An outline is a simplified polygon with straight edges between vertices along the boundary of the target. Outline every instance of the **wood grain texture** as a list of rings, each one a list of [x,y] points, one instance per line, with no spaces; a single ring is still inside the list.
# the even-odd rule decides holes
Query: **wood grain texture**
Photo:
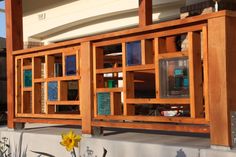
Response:
[[[203,96],[203,83],[202,76],[203,72],[202,72],[201,53],[201,42],[200,33],[198,32],[190,32],[189,34],[188,32],[189,50],[189,69],[190,89],[190,112],[192,118],[203,117],[204,115]]]
[[[194,124],[204,124],[209,125],[209,121],[207,121],[203,118],[198,118],[180,117],[174,117],[156,116],[118,116],[120,115],[112,116],[100,115],[96,117],[93,119],[100,120],[106,120],[125,121],[123,120],[132,121],[149,122],[157,122],[164,123],[162,122],[171,123]]]
[[[85,43],[81,43],[80,64],[81,69],[80,70],[81,74],[80,87],[80,101],[81,105],[82,123],[82,133],[87,134],[92,134],[92,128],[91,124],[92,120],[93,107],[93,74],[92,55],[92,46],[90,42],[83,42]]]
[[[38,118],[16,118],[12,121],[19,123],[37,123],[52,124],[56,124],[71,125],[78,125],[80,126],[82,124],[81,120],[76,120],[60,119],[54,119]]]
[[[139,0],[139,27],[142,27],[152,24],[152,0]]]
[[[209,53],[208,51],[209,59],[209,95],[210,115],[211,137],[211,144],[214,145],[227,146],[231,146],[232,142],[231,143],[230,122],[230,118],[228,98],[227,77],[227,47],[226,43],[229,39],[226,34],[226,17],[218,17],[220,18],[208,19],[208,41]]]
[[[7,0],[5,1],[6,15],[6,38],[7,58],[7,98],[8,118],[8,128],[14,128],[14,120],[13,122],[14,116],[14,93],[15,95],[14,90],[12,87],[14,87],[14,62],[13,51],[23,49],[23,38],[22,17],[22,0]]]
[[[171,131],[184,132],[201,133],[209,133],[209,126],[205,126],[187,125],[180,125],[170,124],[146,123],[132,123],[112,122],[94,121],[92,123],[93,126],[105,127],[120,128],[141,129],[146,130],[154,130]]]

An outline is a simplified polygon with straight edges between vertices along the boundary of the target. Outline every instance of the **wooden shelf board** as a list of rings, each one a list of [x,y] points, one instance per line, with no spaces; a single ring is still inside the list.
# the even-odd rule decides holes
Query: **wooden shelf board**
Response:
[[[133,123],[125,122],[113,122],[97,121],[93,121],[92,124],[92,126],[103,127],[122,128],[138,129],[151,130],[155,130],[172,131],[184,132],[197,133],[209,133],[210,131],[210,129],[208,125],[190,125],[188,124],[184,125],[169,124],[151,123],[145,123],[131,122]]]
[[[119,68],[107,68],[101,69],[97,69],[96,72],[98,74],[111,73],[122,72],[122,67],[117,67]]]
[[[17,119],[18,118],[22,117],[20,118],[52,118],[67,119],[80,119],[83,117],[80,115],[76,114],[72,115],[74,114],[16,114]]]
[[[32,87],[24,87],[23,90],[24,92],[28,92],[26,91],[31,92],[32,91]]]
[[[187,57],[188,56],[188,52],[186,51],[181,52],[180,50],[180,52],[176,52],[162,53],[158,54],[159,59],[167,59],[174,58]]]
[[[126,71],[137,71],[150,70],[154,70],[155,69],[155,65],[153,64],[148,64],[146,65],[142,65],[128,66],[125,67]]]
[[[80,105],[80,101],[47,101],[47,105]]]
[[[205,121],[207,120],[203,118],[199,118],[181,117],[174,117],[156,116],[132,116],[114,115],[115,116],[107,115],[98,115],[93,119],[100,120],[111,120],[124,121],[122,120],[135,121],[152,122],[165,122],[176,123],[193,124],[209,124],[209,121]]]
[[[34,81],[34,83],[41,83],[46,82],[46,79],[44,78],[35,78]]]
[[[79,125],[79,127],[82,123],[81,119],[61,119],[57,118],[59,119],[47,118],[22,118],[18,117],[20,118],[14,118],[13,122],[14,120],[14,122],[23,123],[39,123],[54,124],[70,125]]]
[[[32,69],[32,65],[26,65],[22,67],[24,68],[22,69],[27,70],[31,70]]]
[[[104,92],[123,92],[123,88],[97,88],[96,91],[97,93]]]
[[[158,99],[152,98],[154,99],[145,99],[135,98],[133,99],[126,99],[126,102],[129,104],[166,104],[181,105],[188,105],[190,103],[190,99],[188,98],[172,98]]]
[[[79,76],[66,76],[62,77],[58,77],[46,78],[47,81],[65,81],[78,80],[82,77]]]

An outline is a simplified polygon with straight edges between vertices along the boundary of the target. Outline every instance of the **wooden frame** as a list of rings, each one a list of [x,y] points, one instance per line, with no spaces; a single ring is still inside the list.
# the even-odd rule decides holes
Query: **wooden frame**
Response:
[[[26,118],[24,117],[33,118],[54,118],[81,119],[81,115],[77,113],[76,115],[56,114],[54,110],[56,106],[80,106],[80,100],[75,100],[71,101],[67,100],[67,81],[78,81],[77,89],[79,92],[80,68],[80,57],[79,53],[80,47],[76,46],[77,47],[61,49],[60,51],[50,51],[42,52],[37,55],[32,54],[28,55],[16,56],[15,59],[16,64],[15,67],[15,73],[17,74],[15,77],[16,83],[16,87],[15,85],[17,99],[15,100],[16,108],[22,108],[15,110],[15,116],[18,118]],[[65,72],[66,67],[65,57],[74,55],[76,62],[74,63],[76,67],[76,72],[74,76],[67,76]],[[57,92],[57,100],[53,101],[48,101],[48,86],[49,82],[57,82],[58,87]],[[24,70],[32,70],[32,87],[24,87]],[[62,67],[61,72],[62,77],[55,74],[56,70],[55,63],[59,61]],[[42,106],[42,101],[45,101],[44,106]],[[19,91],[21,94],[20,98],[18,95]],[[45,112],[41,110],[44,108]],[[62,60],[57,60],[60,59],[60,55]],[[20,103],[17,101],[21,101]],[[41,94],[44,93],[44,95]]]
[[[196,82],[192,79],[194,74],[199,73],[203,73],[203,71],[200,71],[202,66],[201,59],[201,53],[200,31],[203,37],[201,43],[207,43],[207,38],[203,38],[207,35],[207,32],[205,24],[200,24],[202,25],[188,26],[179,28],[172,32],[168,30],[161,32],[135,36],[103,41],[94,43],[93,49],[94,79],[94,119],[104,121],[126,121],[161,122],[169,122],[198,124],[202,124],[206,125],[209,124],[209,110],[207,109],[208,103],[205,104],[205,110],[203,110],[203,104],[199,104],[199,102],[203,102],[203,90],[202,86],[203,82],[201,81],[202,75],[197,75],[196,80],[201,82]],[[190,84],[190,98],[162,98],[160,95],[160,81],[159,60],[167,59],[171,59],[173,58],[189,58]],[[163,105],[168,104],[184,106],[189,106],[191,114],[190,118],[180,117],[145,116],[140,116],[134,115],[134,107],[141,104],[150,104],[148,105],[161,104]],[[156,94],[155,98],[134,98],[134,77],[133,73],[137,71],[149,71],[152,70],[155,74]],[[97,93],[101,92],[109,92],[111,96],[115,93],[123,93],[123,113],[115,114],[113,97],[111,99],[111,110],[110,115],[98,115],[97,98]],[[102,68],[104,60],[102,55],[103,51],[103,47],[119,44],[122,46],[122,67],[114,68]],[[127,66],[126,64],[127,60],[126,56],[126,43],[140,40],[142,53],[141,65]],[[117,72],[122,72],[123,76],[123,87],[113,88],[104,88],[103,85],[104,78],[100,78],[102,74],[111,73],[115,73]],[[173,36],[187,33],[188,49],[183,51],[177,51],[173,44]],[[205,65],[207,63],[207,49],[204,49],[204,56],[202,59]],[[204,82],[208,78],[207,73],[207,66],[204,66]],[[109,123],[102,123],[103,128],[104,127],[110,127]],[[172,43],[172,48],[165,48],[166,45],[171,46]],[[147,124],[140,123],[141,128]],[[98,122],[92,124],[95,125],[102,124]],[[207,81],[204,88],[207,88]],[[194,87],[197,85],[201,87],[201,88]],[[167,40],[171,36],[172,40]],[[120,128],[123,124],[119,123]],[[176,131],[174,128],[172,131]],[[203,115],[204,112],[206,116]]]
[[[235,57],[233,51],[235,47],[232,41],[235,41],[235,32],[234,32],[236,13],[229,11],[222,11],[215,13],[192,17],[186,19],[169,21],[158,24],[149,25],[151,22],[150,0],[143,0],[140,4],[140,27],[136,28],[82,38],[41,47],[34,48],[23,50],[22,33],[22,0],[6,0],[7,32],[7,52],[8,106],[8,127],[13,129],[15,123],[35,122],[81,125],[84,133],[92,133],[92,126],[105,127],[138,128],[153,130],[179,131],[190,132],[207,133],[210,131],[212,144],[229,147],[232,146],[230,119],[230,112],[235,111],[235,95],[233,91],[235,84],[234,62]],[[53,113],[48,112],[44,115],[38,113],[39,109],[37,105],[33,104],[31,110],[24,105],[29,104],[28,96],[29,92],[33,92],[32,99],[38,99],[34,96],[39,92],[34,90],[38,84],[45,82],[47,87],[47,82],[54,81],[60,82],[71,80],[80,80],[80,88],[84,89],[89,85],[89,89],[80,96],[86,96],[87,101],[81,97],[80,101],[67,102],[66,100],[60,101],[49,102],[45,109],[48,111],[53,103],[60,105],[65,103],[82,106],[82,115],[71,116],[63,114],[59,116]],[[76,65],[77,69],[81,69],[76,77],[38,78],[33,78],[34,83],[32,87],[20,89],[20,87],[23,83],[23,70],[32,69],[33,75],[37,76],[38,69],[31,68],[38,64],[37,56],[45,56],[45,63],[48,64],[49,56],[63,51],[69,47],[75,50],[78,45],[82,45],[81,48],[85,53],[81,53],[76,55],[77,60],[83,57],[82,63]],[[191,81],[190,98],[172,99],[162,99],[160,93],[159,60],[163,59],[180,58],[183,57],[189,58],[190,62],[190,71]],[[143,103],[150,105],[155,104],[164,104],[168,103],[177,105],[190,106],[191,113],[191,117],[186,118],[180,117],[163,117],[153,116],[149,117],[133,115],[135,106]],[[114,67],[106,69],[96,69],[96,57],[97,48],[108,45],[118,43],[122,44],[122,57],[123,67]],[[132,92],[134,87],[134,71],[154,71],[155,75],[155,87],[156,89],[155,98],[138,99],[134,97],[135,93]],[[124,87],[111,89],[103,88],[96,88],[98,83],[95,81],[93,87],[92,85],[97,75],[101,75],[108,72],[115,73],[123,72]],[[126,42],[141,40],[143,58],[141,65],[126,67]],[[107,92],[111,93],[111,116],[92,115],[93,111],[97,114],[96,99],[93,94],[97,92]],[[188,51],[180,52],[176,51],[172,44],[174,40],[173,36],[188,32],[190,48]],[[115,93],[120,93],[124,92],[124,111],[121,113],[120,107],[114,104],[116,98]],[[199,45],[199,31],[202,31],[203,49],[203,55],[201,59],[203,63],[203,70],[200,69]],[[26,58],[32,58],[32,65],[24,65],[23,63]],[[147,54],[146,51],[150,51],[154,48],[154,63],[152,63],[151,54]],[[196,73],[203,73],[203,83],[199,75],[195,78]],[[32,110],[32,113],[20,113],[24,111]],[[164,48],[169,53],[162,53]],[[166,43],[172,47],[165,48]],[[66,94],[60,93],[59,98]],[[52,69],[46,68],[46,73]],[[27,93],[24,100],[24,93]],[[15,86],[15,90],[10,88]],[[218,83],[214,80],[220,80]],[[65,56],[65,52],[61,57]],[[181,125],[171,124],[177,123]]]

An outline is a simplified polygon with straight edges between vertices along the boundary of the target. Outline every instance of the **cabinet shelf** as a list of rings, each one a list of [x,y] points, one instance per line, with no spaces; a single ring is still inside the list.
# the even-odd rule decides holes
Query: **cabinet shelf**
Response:
[[[174,52],[162,53],[158,55],[159,59],[163,59],[176,58],[184,57],[188,57],[188,51],[176,51],[178,52]]]
[[[32,65],[26,65],[22,67],[24,68],[22,69],[27,70],[31,70],[32,69]]]
[[[104,92],[123,92],[123,88],[97,88],[96,91],[97,93]]]
[[[45,79],[48,81],[69,81],[78,80],[82,77],[78,76],[65,76],[63,77],[55,77]]]
[[[101,69],[97,69],[96,72],[98,74],[111,73],[122,72],[122,67],[118,67],[120,68],[111,68]]]
[[[142,65],[130,66],[126,67],[126,71],[138,71],[147,70],[151,70],[155,69],[155,65],[153,64],[148,64],[146,65]]]
[[[190,103],[190,99],[188,98],[167,98],[163,99],[126,99],[126,102],[129,104],[166,104],[181,105],[189,105]]]
[[[26,87],[22,89],[24,90],[22,91],[27,92],[31,92],[32,91],[32,87]]]
[[[62,106],[71,105],[80,105],[80,101],[47,101],[47,105],[64,105]]]

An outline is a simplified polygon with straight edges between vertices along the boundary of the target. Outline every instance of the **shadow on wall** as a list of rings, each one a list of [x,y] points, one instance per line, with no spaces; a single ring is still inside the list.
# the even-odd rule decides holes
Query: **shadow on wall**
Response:
[[[187,157],[185,153],[181,148],[178,152],[177,150],[177,154],[176,157]]]
[[[50,9],[55,7],[64,5],[70,3],[74,2],[75,1],[79,1],[77,0],[41,0],[37,1],[33,0],[23,0],[23,16],[25,16],[39,12]]]

